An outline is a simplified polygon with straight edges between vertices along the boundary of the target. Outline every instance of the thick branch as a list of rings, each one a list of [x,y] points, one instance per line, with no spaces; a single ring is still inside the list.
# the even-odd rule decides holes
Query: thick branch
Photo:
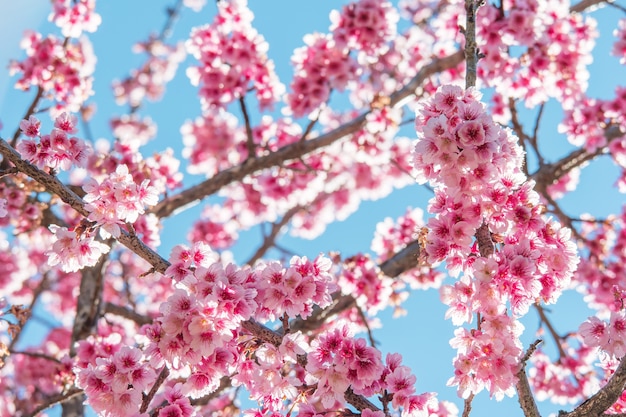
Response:
[[[280,165],[287,161],[299,158],[331,144],[347,136],[356,132],[366,124],[366,118],[371,110],[362,114],[356,118],[327,133],[310,140],[295,142],[265,156],[254,158],[249,158],[240,165],[221,171],[203,182],[165,199],[155,206],[151,211],[160,218],[167,217],[177,210],[192,203],[203,199],[215,193],[226,185],[239,181],[251,174],[264,169]],[[402,89],[391,95],[389,104],[393,107],[400,105],[407,98],[415,94],[416,89],[430,76],[446,69],[453,68],[463,60],[463,53],[460,51],[447,57],[435,60],[422,68],[416,76],[406,85]]]
[[[587,9],[591,9],[595,7],[601,7],[605,4],[611,3],[614,1],[600,0],[583,0],[578,3],[570,6],[570,12],[581,13]]]
[[[626,356],[620,360],[619,365],[614,373],[608,383],[595,394],[569,413],[562,413],[558,414],[563,417],[593,417],[602,415],[620,396],[624,391],[626,384]]]
[[[465,0],[466,20],[466,25],[464,30],[465,34],[465,52],[464,52],[466,64],[466,88],[475,87],[476,83],[477,74],[478,48],[476,42],[476,24],[475,20],[476,16],[476,11],[480,0]]]
[[[84,217],[88,217],[89,213],[85,207],[84,201],[55,177],[41,170],[34,165],[22,159],[20,155],[4,140],[0,138],[0,152],[22,172],[41,184],[52,194],[57,196],[63,201]],[[123,229],[120,236],[116,239],[151,264],[156,271],[163,273],[170,264],[155,252],[144,244],[136,235],[132,235]]]
[[[555,163],[543,165],[539,170],[531,176],[536,182],[536,188],[540,193],[545,194],[545,189],[556,180],[560,178],[575,168],[580,167],[587,162],[592,160],[606,152],[606,147],[600,147],[593,152],[589,152],[583,148],[575,150]],[[610,125],[605,131],[605,136],[607,140],[607,145],[613,140],[623,137],[626,133],[617,125]]]
[[[140,314],[133,310],[112,303],[108,302],[104,306],[104,312],[116,315],[130,320],[134,322],[140,326],[146,324],[152,323],[152,319],[149,317]]]

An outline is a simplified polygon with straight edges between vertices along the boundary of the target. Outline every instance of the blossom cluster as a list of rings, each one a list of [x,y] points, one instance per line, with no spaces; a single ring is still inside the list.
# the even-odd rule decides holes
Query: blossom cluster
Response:
[[[73,166],[80,167],[85,167],[91,150],[83,140],[71,135],[77,133],[76,122],[76,116],[63,113],[56,117],[53,129],[50,134],[41,134],[40,130],[41,122],[34,116],[30,116],[28,120],[22,120],[19,127],[26,138],[22,138],[17,144],[16,149],[21,154],[22,158],[31,162],[41,169],[45,167],[55,170],[59,169],[68,170]]]
[[[66,42],[52,35],[45,37],[36,32],[26,31],[20,47],[25,50],[27,57],[22,61],[10,61],[9,68],[11,76],[21,72],[21,77],[16,83],[16,88],[27,90],[34,86],[41,89],[45,97],[51,98],[57,104],[50,110],[54,113],[60,113],[59,109],[66,111],[76,112],[80,110],[81,106],[92,94],[93,73],[95,68],[95,59],[89,42],[83,37],[78,43]]]
[[[626,243],[626,207],[622,207],[622,213],[618,216],[611,216],[605,221],[598,221],[586,215],[580,233],[585,240],[588,251],[583,257],[574,277],[577,288],[584,296],[589,307],[597,311],[596,315],[601,318],[606,319],[613,313],[621,311],[626,304],[626,272],[622,266],[626,259],[626,254],[624,250]]]
[[[156,378],[156,372],[145,359],[144,355],[140,349],[122,344],[121,334],[113,333],[105,338],[90,336],[86,339],[79,341],[76,353],[76,365],[74,371],[77,377],[77,384],[85,393],[87,397],[87,403],[100,415],[107,417],[124,417],[137,416],[143,399],[142,395],[150,390]]]
[[[593,354],[595,349],[579,343],[576,348],[567,346],[563,347],[565,355],[556,362],[552,362],[546,353],[541,350],[535,351],[530,359],[533,365],[529,370],[528,377],[537,401],[548,399],[557,404],[577,403],[593,394],[597,388],[599,382],[597,376],[592,370],[592,366],[597,357]]]
[[[50,225],[49,227],[53,234],[55,239],[53,244],[51,250],[47,252],[49,266],[60,265],[62,270],[66,272],[71,272],[79,270],[86,266],[93,266],[100,258],[102,254],[108,253],[110,247],[96,239],[95,233],[91,230],[80,231],[74,230],[68,230],[68,228],[55,225]]]
[[[505,16],[497,6],[487,5],[479,9],[477,15],[478,28],[477,41],[484,56],[478,70],[478,74],[482,81],[507,97],[523,98],[529,107],[546,101],[553,96],[568,108],[572,108],[575,101],[585,92],[589,75],[587,67],[592,62],[591,55],[597,33],[595,20],[588,16],[576,13],[570,13],[567,4],[558,2],[544,2],[512,1]],[[521,56],[509,53],[511,47],[522,48]],[[449,20],[456,19],[456,15],[452,14]]]
[[[295,71],[293,80],[290,86],[292,91],[288,95],[286,100],[290,110],[294,117],[301,117],[310,113],[328,100],[333,89],[343,91],[349,81],[353,80],[359,75],[360,71],[356,61],[343,50],[336,45],[331,35],[315,33],[304,36],[305,46],[296,49],[291,60]]]
[[[148,54],[148,60],[138,69],[132,70],[129,77],[121,81],[117,80],[113,82],[113,90],[116,101],[119,105],[127,103],[134,108],[139,107],[145,98],[155,101],[161,98],[165,89],[165,85],[174,78],[179,64],[185,59],[186,55],[183,44],[173,45],[167,45],[157,38],[152,38],[145,42],[135,45],[133,49],[135,53],[144,52]]]
[[[374,56],[384,53],[387,47],[387,42],[394,38],[396,34],[396,27],[399,17],[398,13],[390,2],[383,0],[362,0],[346,4],[341,11],[333,10],[330,15],[331,25],[330,30],[339,49],[347,48],[362,51],[369,56]]]
[[[99,14],[95,13],[95,0],[80,0],[76,1],[70,0],[52,0],[53,13],[49,15],[49,20],[55,24],[61,29],[63,36],[67,37],[76,38],[80,37],[83,31],[92,32],[96,31],[101,22],[101,18]]]
[[[388,217],[377,224],[375,234],[371,244],[372,251],[378,255],[379,263],[386,261],[391,257],[399,252],[409,244],[419,239],[422,234],[426,229],[423,217],[423,210],[419,208],[408,208],[405,213],[394,220]],[[419,265],[410,270],[404,272],[401,276],[394,279],[394,282],[403,281],[410,285],[411,289],[425,289],[433,287],[438,288],[446,275],[429,266]]]
[[[248,8],[246,0],[218,3],[218,13],[213,23],[193,30],[186,44],[187,51],[199,61],[200,66],[187,68],[187,73],[193,85],[201,87],[199,93],[205,109],[215,106],[222,107],[237,99],[243,99],[250,87],[254,90],[261,109],[270,108],[278,99],[284,91],[284,87],[279,81],[274,71],[274,63],[267,58],[268,43],[252,26],[253,14]]]
[[[623,309],[616,312],[611,312],[608,323],[596,317],[591,317],[580,325],[579,332],[585,344],[591,347],[597,347],[616,358],[620,358],[626,355],[626,310]]]
[[[246,142],[246,136],[242,128],[238,126],[238,120],[234,115],[221,108],[210,108],[205,111],[202,116],[193,121],[188,121],[183,124],[180,130],[182,135],[184,147],[182,154],[189,162],[188,171],[193,174],[203,174],[210,176],[223,169],[229,168],[242,161],[244,156],[237,152],[238,145]]]
[[[468,333],[463,344],[455,342],[460,352],[455,363],[456,373],[452,381],[465,397],[486,387],[497,397],[512,393],[520,350],[517,327],[506,311],[508,305],[515,316],[522,316],[537,299],[552,303],[569,283],[578,260],[574,246],[570,239],[570,231],[554,221],[543,217],[538,195],[521,170],[522,151],[511,132],[500,127],[486,113],[476,90],[447,85],[440,88],[431,100],[425,103],[416,120],[416,128],[420,138],[415,149],[415,165],[420,183],[428,181],[435,187],[435,196],[429,204],[429,211],[436,216],[429,219],[425,247],[428,261],[433,264],[446,260],[448,269],[454,274],[465,273],[459,281],[442,289],[442,299],[450,307],[446,315],[457,325],[472,321],[474,314],[480,313],[479,332]],[[489,325],[509,334],[506,346],[499,342],[488,346],[482,339]],[[486,361],[490,364],[487,373],[479,366]],[[493,355],[498,355],[499,361],[493,361]],[[497,372],[493,372],[492,366],[498,366]]]
[[[145,180],[140,184],[136,184],[126,165],[119,165],[114,173],[100,182],[93,178],[88,179],[82,187],[86,193],[84,200],[87,203],[85,207],[90,213],[88,219],[101,226],[105,237],[111,236],[120,237],[120,224],[133,223],[137,220],[139,215],[145,213],[145,206],[155,205],[158,201],[158,195],[155,187],[149,185],[149,180]]]

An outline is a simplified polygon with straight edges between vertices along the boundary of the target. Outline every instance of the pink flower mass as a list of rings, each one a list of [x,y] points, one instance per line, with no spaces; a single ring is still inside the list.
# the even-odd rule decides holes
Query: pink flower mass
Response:
[[[452,417],[478,415],[622,416],[626,411],[626,87],[622,75],[626,59],[626,7],[618,1],[503,0],[499,1],[350,0],[337,3],[170,0],[117,4],[95,0],[52,0],[46,13],[49,22],[24,32],[19,44],[6,36],[6,50],[13,55],[5,71],[16,90],[4,93],[0,142],[0,416],[203,417]],[[18,15],[1,3],[0,13]]]

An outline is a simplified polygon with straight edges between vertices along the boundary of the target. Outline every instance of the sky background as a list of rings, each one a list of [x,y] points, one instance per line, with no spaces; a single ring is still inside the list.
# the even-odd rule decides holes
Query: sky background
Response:
[[[133,54],[132,45],[147,38],[150,33],[159,30],[165,21],[165,8],[175,1],[147,0],[108,0],[97,2],[97,10],[104,20],[97,33],[88,34],[98,59],[94,86],[95,94],[89,101],[97,104],[97,112],[91,123],[94,138],[111,138],[108,122],[111,116],[125,114],[128,108],[115,105],[110,86],[113,79],[121,79],[143,62],[145,56]],[[450,322],[443,319],[446,308],[441,304],[436,290],[413,292],[405,305],[408,315],[392,320],[390,310],[380,314],[384,327],[373,332],[382,352],[400,352],[417,377],[417,392],[435,391],[441,399],[452,401],[462,410],[462,401],[457,397],[455,388],[446,388],[446,382],[452,374],[452,360],[455,354],[448,344],[454,329]],[[288,86],[292,73],[290,58],[295,47],[301,47],[303,35],[316,31],[326,32],[329,25],[328,14],[332,8],[340,8],[344,1],[250,0],[249,5],[255,15],[254,26],[270,44],[269,56],[273,59],[282,82]],[[386,200],[362,203],[360,210],[345,221],[332,224],[324,235],[314,241],[306,241],[283,235],[278,243],[301,255],[315,256],[321,252],[339,251],[345,256],[368,251],[377,223],[388,217],[396,218],[405,213],[408,206],[426,209],[431,193],[416,185],[395,192]],[[9,58],[24,57],[18,46],[24,29],[29,28],[60,36],[59,30],[46,21],[50,8],[49,0],[0,1],[0,100],[1,137],[6,138],[12,135],[34,96],[34,91],[25,93],[14,90],[13,82],[5,68]],[[183,69],[194,60],[189,56],[179,69],[176,78],[167,86],[164,98],[158,103],[146,102],[139,114],[150,116],[158,125],[158,135],[145,149],[144,156],[170,146],[180,159],[181,143],[180,127],[185,121],[201,115],[197,91],[189,82]],[[574,216],[589,212],[599,217],[618,211],[626,199],[612,187],[619,173],[607,157],[583,170],[578,191],[564,199],[562,205],[566,212]],[[611,8],[606,8],[594,13],[600,33],[591,72],[589,96],[611,98],[615,86],[625,79],[626,72],[615,57],[609,55],[613,40],[612,32],[623,13]],[[564,293],[550,315],[559,332],[564,333],[575,329],[589,314],[575,290]],[[547,106],[539,135],[547,160],[552,161],[574,149],[555,130],[561,116],[557,105]],[[172,245],[185,242],[188,227],[198,216],[201,209],[197,206],[166,222],[159,253],[167,258]],[[474,399],[472,416],[522,415],[516,397],[500,402],[490,401],[487,392],[482,392]],[[185,39],[191,28],[211,21],[216,8],[211,0],[199,14],[184,8],[174,28],[172,39]],[[259,229],[244,233],[233,250],[236,261],[242,262],[253,253],[260,241]],[[523,339],[525,348],[533,341],[539,320],[532,310],[523,320],[526,330]],[[544,402],[538,405],[543,416],[562,408],[571,410],[571,406],[556,406]],[[43,329],[32,324],[24,343],[34,343]],[[197,184],[204,178],[185,174],[185,185]],[[536,110],[522,111],[523,117],[531,127]],[[413,138],[415,133],[408,128],[402,134]],[[252,121],[259,121],[260,115],[252,113]],[[546,351],[551,352],[552,341],[548,341]]]

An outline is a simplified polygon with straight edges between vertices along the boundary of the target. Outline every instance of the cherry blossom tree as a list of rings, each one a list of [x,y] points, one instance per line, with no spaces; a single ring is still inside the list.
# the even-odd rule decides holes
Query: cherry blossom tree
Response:
[[[476,398],[516,400],[520,416],[536,417],[551,402],[559,405],[562,416],[626,416],[626,210],[599,217],[597,213],[572,213],[562,202],[576,191],[585,166],[612,160],[618,175],[601,177],[615,186],[614,201],[626,191],[626,87],[615,73],[613,96],[604,99],[589,94],[590,64],[598,52],[600,31],[612,59],[626,65],[626,9],[610,0],[557,1],[553,0],[346,1],[330,12],[327,26],[306,35],[291,57],[292,78],[281,80],[264,37],[255,27],[254,7],[245,0],[170,0],[162,29],[133,47],[143,60],[109,88],[122,115],[102,114],[95,105],[94,74],[103,65],[89,39],[103,23],[96,0],[53,0],[49,13],[50,33],[27,31],[8,69],[14,83],[31,101],[22,119],[2,121],[0,175],[0,416],[81,415],[91,412],[110,417],[269,416],[469,416]],[[420,380],[429,379],[398,353],[382,351],[374,336],[384,310],[402,316],[408,299],[423,291],[443,302],[445,315],[412,322],[414,333],[440,319],[455,328],[445,336],[455,353],[444,373],[449,381],[436,392],[418,390]],[[409,201],[401,216],[362,226],[372,229],[370,249],[305,255],[282,245],[285,233],[312,241],[362,208],[365,201],[383,201],[400,189],[427,190],[429,202]],[[182,71],[193,91],[198,113],[179,126],[180,137],[160,141],[148,107],[155,101],[169,106],[168,84]],[[561,328],[554,315],[563,309],[561,294],[575,294],[591,317],[572,328]],[[189,229],[184,240],[161,245],[168,236],[162,223],[173,217],[188,218]],[[174,30],[181,15],[203,12],[206,21],[182,35]],[[248,258],[235,251],[251,230],[261,231],[262,239]],[[24,346],[32,321],[48,316],[46,330],[37,343]],[[558,133],[573,149],[554,158],[543,151]],[[596,13],[603,8],[622,15],[616,27],[597,27]],[[104,118],[110,127],[96,140],[90,125]],[[558,106],[559,119],[544,120],[546,106]],[[200,204],[197,219],[188,216],[192,204]],[[442,398],[451,390],[457,400]],[[540,318],[529,327],[528,316]]]

